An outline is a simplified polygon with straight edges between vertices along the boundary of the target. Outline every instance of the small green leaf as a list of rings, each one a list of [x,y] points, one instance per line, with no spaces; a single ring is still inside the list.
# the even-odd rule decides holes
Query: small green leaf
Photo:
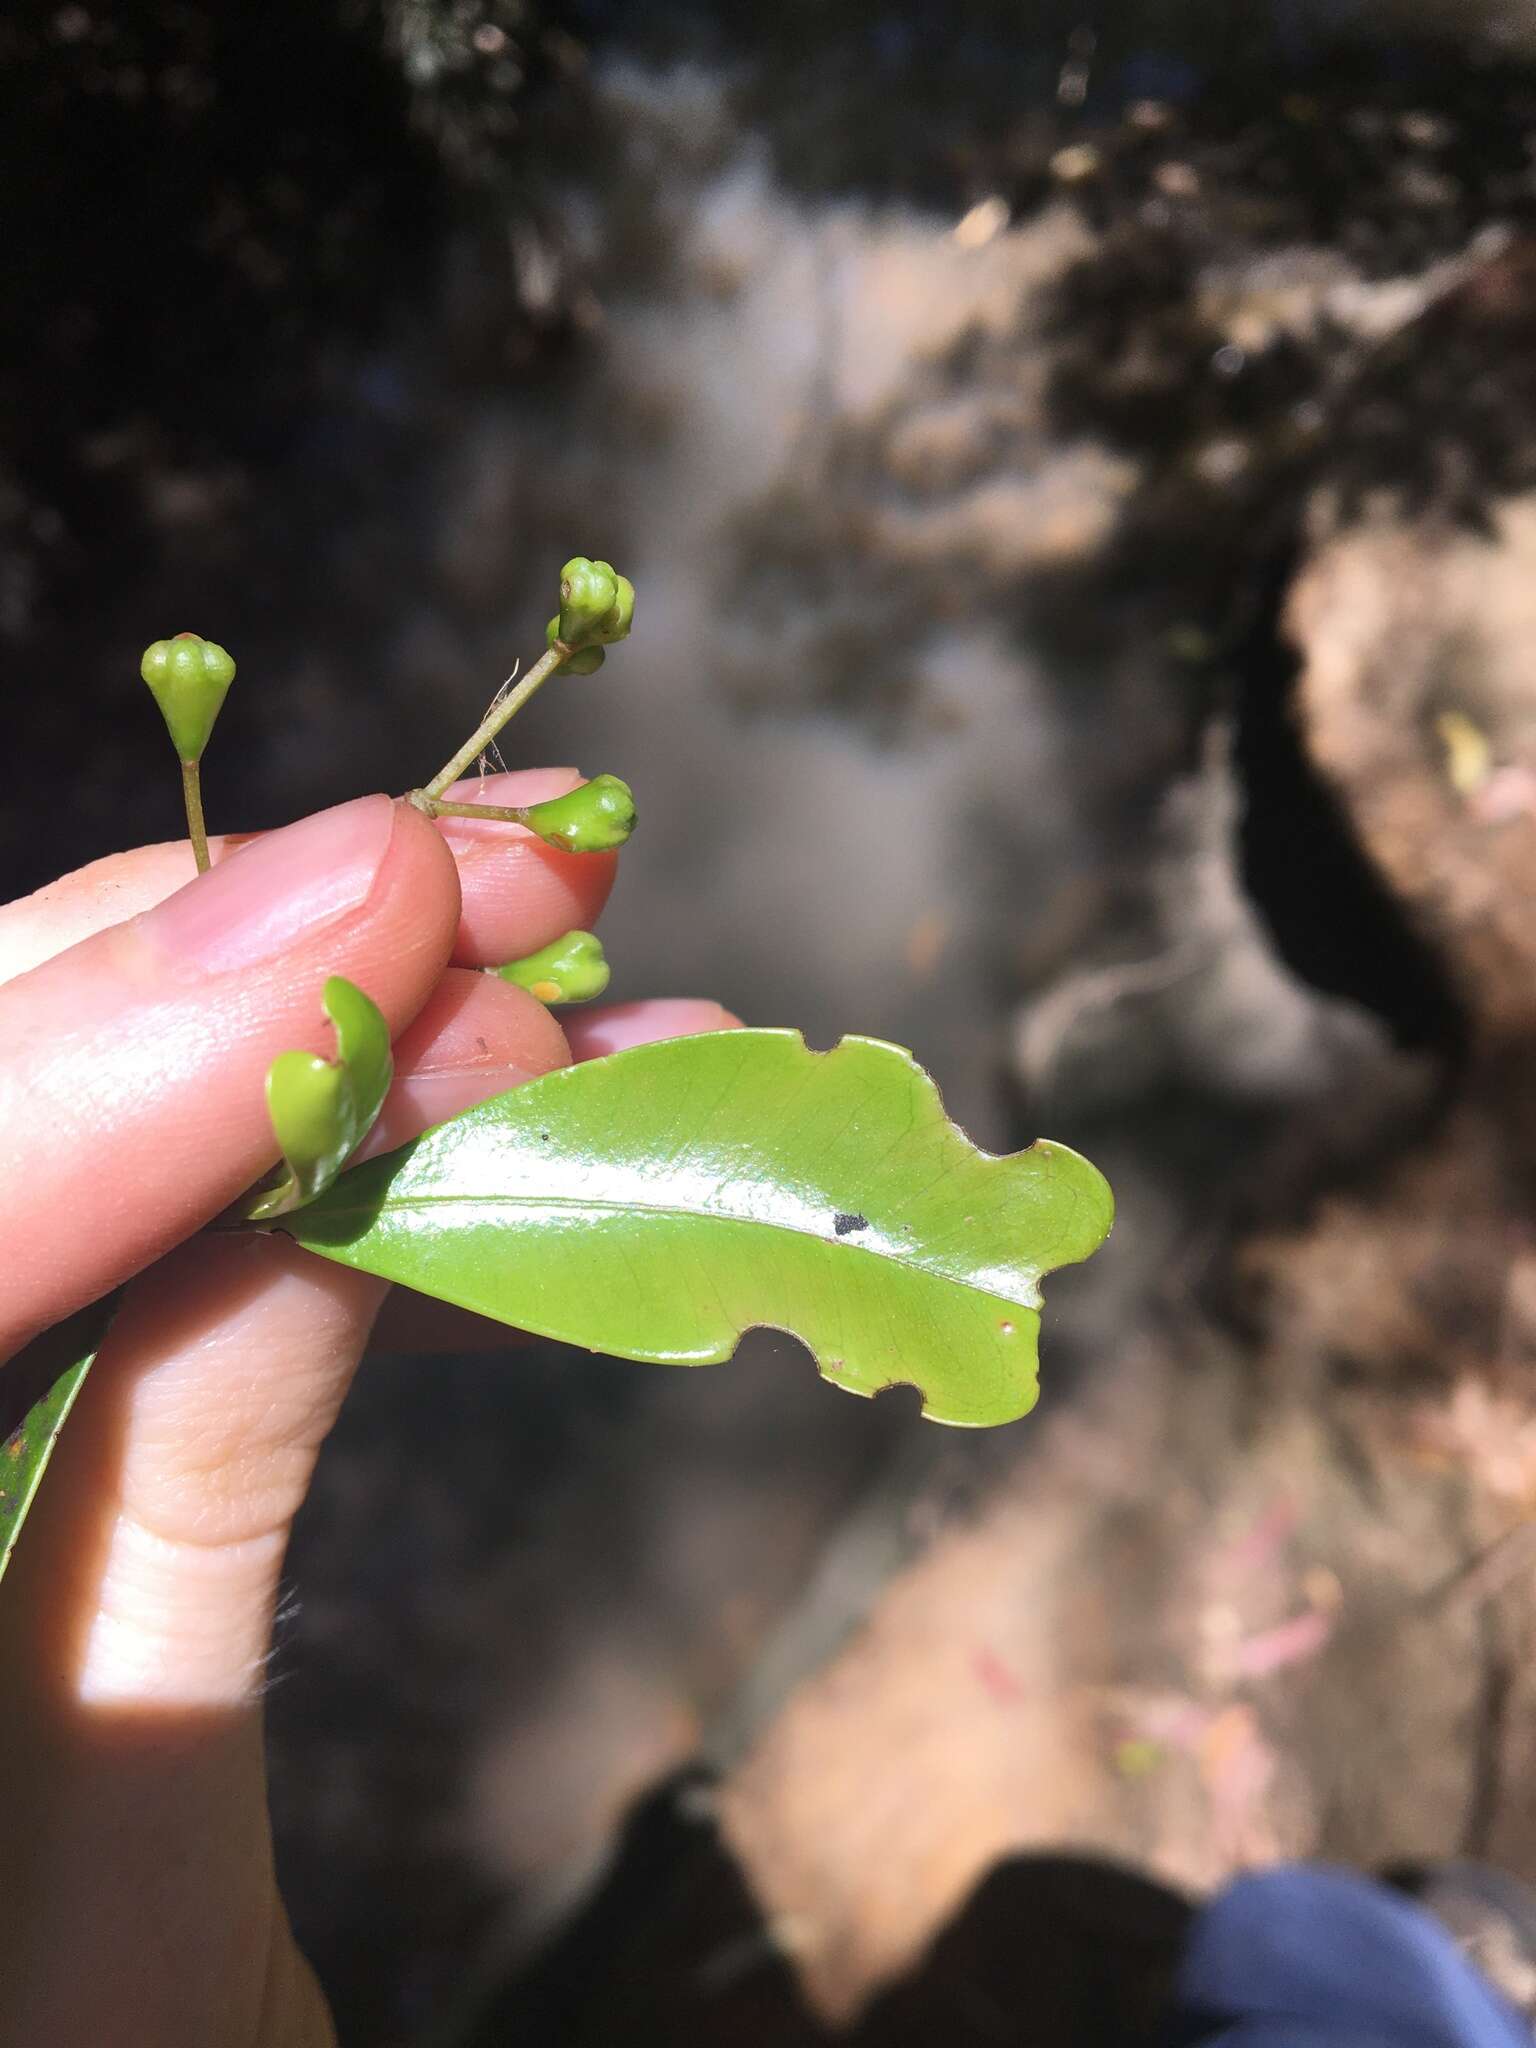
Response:
[[[0,1579],[3,1577],[66,1420],[93,1363],[119,1298],[114,1292],[41,1335],[8,1362],[0,1375]]]
[[[819,1055],[792,1032],[748,1030],[654,1043],[550,1074],[463,1113],[400,1150],[354,1169],[285,1227],[307,1248],[502,1321],[591,1349],[664,1363],[703,1364],[728,1358],[746,1329],[767,1324],[799,1336],[834,1383],[867,1396],[897,1382],[916,1385],[933,1420],[977,1426],[1012,1421],[1034,1405],[1040,1276],[1094,1252],[1112,1223],[1112,1196],[1100,1173],[1072,1150],[1044,1141],[1008,1158],[981,1154],[945,1116],[935,1084],[902,1049],[854,1037]]]
[[[340,975],[328,978],[322,993],[322,1005],[335,1030],[338,1059],[348,1074],[353,1094],[353,1114],[358,1129],[354,1144],[361,1143],[376,1120],[393,1081],[393,1058],[387,1022],[375,1004],[361,989]]]
[[[623,846],[634,832],[637,814],[632,789],[620,778],[604,773],[561,796],[530,806],[521,814],[523,824],[551,846],[572,853],[611,851]]]
[[[594,934],[576,929],[533,954],[502,966],[497,972],[503,980],[526,989],[544,1004],[575,1004],[592,1000],[606,990],[611,975],[601,942]]]
[[[330,977],[320,999],[337,1037],[336,1062],[300,1051],[283,1052],[270,1064],[266,1084],[269,1115],[286,1170],[275,1186],[261,1191],[245,1213],[255,1221],[284,1215],[313,1200],[333,1183],[347,1159],[371,1130],[391,1086],[393,1063],[387,1024],[378,1009],[360,989],[342,977]]]

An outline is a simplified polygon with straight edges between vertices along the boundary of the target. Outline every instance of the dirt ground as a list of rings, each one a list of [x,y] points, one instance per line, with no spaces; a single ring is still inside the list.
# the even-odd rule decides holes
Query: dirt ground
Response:
[[[878,1584],[842,1647],[823,1661],[809,1644],[805,1674],[716,1775],[679,1782],[636,1819],[605,1892],[485,2024],[487,2045],[515,2015],[537,2040],[822,2042],[1140,2042],[1192,1901],[1239,1869],[1298,1856],[1378,1870],[1452,1854],[1480,1857],[1536,1882],[1536,1403],[1536,1219],[1531,1200],[1536,800],[1525,612],[1536,566],[1536,506],[1514,502],[1480,538],[1393,522],[1318,539],[1289,596],[1300,737],[1417,933],[1446,967],[1468,1029],[1454,1062],[1382,1069],[1382,1116],[1361,1120],[1303,1198],[1281,1170],[1283,1218],[1251,1214],[1146,1283],[1140,1310],[1064,1399],[1049,1399],[1015,1454],[930,1521],[909,1562]]]

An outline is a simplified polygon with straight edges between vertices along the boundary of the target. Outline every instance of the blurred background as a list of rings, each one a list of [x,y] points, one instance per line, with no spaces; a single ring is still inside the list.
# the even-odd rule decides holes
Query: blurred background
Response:
[[[1528,0],[949,0],[271,0],[259,10],[183,0],[13,0],[0,28],[0,627],[10,748],[0,853],[7,896],[116,845],[179,833],[178,793],[135,669],[147,640],[189,626],[227,643],[242,671],[204,775],[213,828],[261,828],[360,791],[419,782],[541,641],[562,560],[602,554],[638,585],[637,631],[597,678],[552,687],[509,735],[508,759],[622,773],[642,807],[609,922],[616,995],[705,994],[825,1045],[850,1029],[911,1045],[984,1146],[1065,1139],[1110,1173],[1121,1215],[1107,1252],[1049,1287],[1042,1405],[1026,1424],[973,1439],[825,1388],[794,1345],[758,1336],[728,1368],[684,1374],[561,1353],[370,1363],[328,1452],[294,1549],[271,1698],[273,1778],[287,1896],[351,2045],[492,2048],[498,2043],[1138,2042],[1189,1908],[1230,1870],[1298,1854],[1375,1869],[1461,1853],[1536,1879],[1536,1187],[1536,7]]]

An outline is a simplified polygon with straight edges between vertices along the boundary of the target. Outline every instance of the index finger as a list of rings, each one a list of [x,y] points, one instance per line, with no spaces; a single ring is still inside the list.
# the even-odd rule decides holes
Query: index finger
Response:
[[[494,966],[537,950],[571,930],[590,928],[602,911],[616,875],[616,854],[568,854],[547,846],[520,825],[444,818],[437,826],[457,859],[463,909],[451,959],[458,966]],[[28,970],[98,932],[154,907],[194,878],[189,842],[173,841],[134,849],[95,861],[0,909],[0,984]],[[576,788],[585,778],[574,768],[527,769],[465,781],[453,790],[455,800],[517,806],[539,802]],[[214,862],[262,835],[211,836]]]

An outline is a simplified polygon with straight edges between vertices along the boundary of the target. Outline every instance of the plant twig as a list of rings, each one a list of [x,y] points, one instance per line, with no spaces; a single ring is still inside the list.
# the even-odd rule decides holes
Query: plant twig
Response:
[[[510,807],[457,802],[431,796],[425,791],[411,793],[414,799],[420,799],[416,806],[430,816],[447,816],[488,819],[505,822],[528,823],[528,807]]]
[[[505,725],[528,701],[569,656],[572,650],[557,639],[511,691],[492,706],[476,730],[452,758],[423,788],[420,794],[436,803],[444,791],[462,776],[470,765],[496,738]]]
[[[211,865],[201,793],[199,762],[183,760],[181,766],[183,792],[185,809],[196,869],[199,874],[208,872]]]

